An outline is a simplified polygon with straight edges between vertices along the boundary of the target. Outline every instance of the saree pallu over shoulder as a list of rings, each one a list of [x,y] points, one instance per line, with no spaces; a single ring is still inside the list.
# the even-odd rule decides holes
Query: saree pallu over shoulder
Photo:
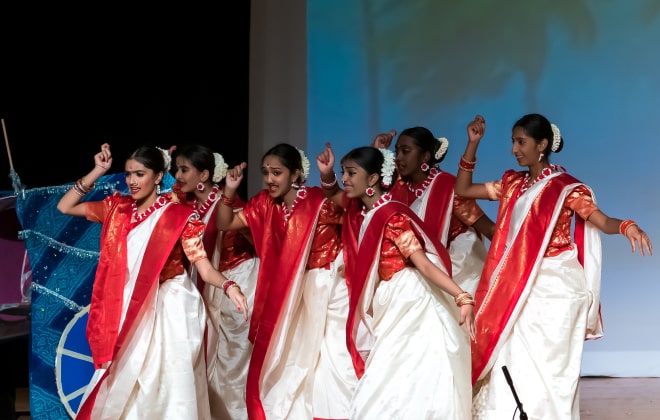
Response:
[[[426,226],[427,231],[432,237],[437,238],[443,246],[447,247],[451,216],[453,211],[453,202],[455,177],[447,172],[441,171],[435,177],[423,195],[416,200],[411,206],[415,212],[421,216]],[[437,207],[437,203],[444,203],[444,207]]]
[[[272,342],[280,337],[274,337],[275,329],[281,329],[280,318],[292,289],[304,273],[308,255],[323,204],[326,199],[322,189],[314,187],[307,187],[308,196],[297,204],[287,223],[284,222],[281,205],[271,198],[265,189],[247,202],[243,211],[253,236],[260,264],[249,338],[253,343],[253,347],[246,387],[246,402],[250,419],[266,419],[261,400],[261,380],[263,365],[270,347],[275,346]]]
[[[102,241],[101,256],[94,285],[87,329],[88,340],[93,354],[98,355],[99,359],[94,359],[95,365],[99,366],[107,361],[111,361],[122,347],[130,332],[146,299],[154,288],[158,287],[160,274],[173,248],[179,239],[193,211],[185,206],[174,203],[168,204],[155,226],[149,238],[131,297],[130,304],[127,309],[124,323],[119,327],[123,296],[118,303],[112,301],[107,305],[105,291],[123,291],[126,272],[126,263],[118,265],[117,255],[111,253],[119,248],[125,255],[121,258],[126,259],[126,228],[122,234],[116,235],[122,228],[115,224],[130,221],[131,211],[126,212],[126,203],[130,207],[130,202],[119,198],[116,203],[108,207],[108,211],[101,235]],[[81,407],[76,418],[83,419],[90,418],[100,384],[110,372],[106,371],[94,390],[88,396]]]
[[[517,318],[532,287],[561,209],[567,195],[575,188],[584,183],[565,173],[556,173],[535,184],[524,195],[517,196],[524,178],[522,172],[507,171],[502,178],[503,192],[498,211],[496,232],[493,238],[476,295],[475,318],[477,341],[472,343],[472,379],[473,385],[488,372],[497,356],[502,339],[507,336],[515,324]],[[585,270],[588,288],[593,295],[593,305],[589,312],[588,338],[596,338],[602,334],[599,305],[600,285],[600,242],[597,229],[577,216],[575,222],[574,242],[578,248],[578,257]]]
[[[349,235],[344,235],[344,239],[351,240],[358,238],[358,243],[344,244],[345,254],[352,253],[346,256],[346,261],[354,260],[352,264],[346,266],[346,278],[351,286],[349,292],[349,311],[347,323],[347,343],[358,379],[364,374],[365,364],[356,344],[358,329],[363,319],[364,312],[369,305],[369,298],[366,294],[369,280],[378,276],[378,268],[379,254],[385,227],[388,220],[397,214],[402,214],[410,218],[416,234],[427,252],[437,255],[445,271],[451,276],[452,265],[446,249],[434,238],[425,233],[423,221],[405,204],[393,200],[374,209],[367,227],[361,235],[353,232]],[[358,207],[353,203],[349,202],[347,217],[350,229],[356,228],[356,223],[351,223],[351,219],[358,220],[359,215],[355,213]]]

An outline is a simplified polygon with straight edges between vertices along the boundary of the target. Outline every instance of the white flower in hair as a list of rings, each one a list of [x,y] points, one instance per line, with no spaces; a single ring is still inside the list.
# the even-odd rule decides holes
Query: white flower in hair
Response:
[[[551,147],[551,152],[556,152],[558,149],[561,143],[561,134],[559,129],[556,124],[551,124],[551,126],[553,133],[553,139]]]
[[[377,149],[382,153],[384,158],[383,163],[381,169],[381,174],[380,174],[382,178],[381,183],[383,186],[388,187],[392,185],[392,178],[394,173],[395,167],[395,158],[394,154],[391,150],[384,148]]]
[[[222,156],[218,153],[213,153],[215,165],[214,166],[214,172],[211,180],[215,183],[219,183],[226,175],[228,169],[228,165],[225,162]]]
[[[434,156],[436,160],[440,160],[446,153],[448,149],[448,139],[444,137],[437,138],[437,139],[440,143],[440,145]]]
[[[171,160],[172,160],[168,150],[163,149],[159,147],[156,148],[161,152],[161,153],[163,157],[165,169],[166,172],[169,172],[171,167]]]
[[[310,163],[303,150],[296,148],[297,149],[299,153],[301,158],[302,174],[302,182],[304,182],[308,178],[310,171]]]

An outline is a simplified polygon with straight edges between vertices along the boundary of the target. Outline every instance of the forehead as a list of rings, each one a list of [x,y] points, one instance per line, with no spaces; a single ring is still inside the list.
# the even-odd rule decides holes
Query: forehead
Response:
[[[521,138],[528,137],[526,131],[523,127],[517,126],[513,128],[512,133],[512,137],[515,138]]]
[[[192,166],[190,159],[184,156],[177,156],[176,159],[176,164],[179,166]]]
[[[365,171],[366,173],[365,169],[360,166],[357,162],[351,159],[347,159],[342,162],[341,168],[346,169],[351,169],[359,171]]]
[[[263,158],[262,167],[267,167],[284,168],[284,166],[281,160],[278,156],[273,155],[269,155]]]
[[[149,170],[142,163],[134,159],[128,159],[125,164],[125,169],[128,171],[144,171]]]
[[[414,147],[419,148],[419,147],[416,143],[415,139],[409,136],[405,135],[400,135],[397,140],[396,145],[396,147]]]

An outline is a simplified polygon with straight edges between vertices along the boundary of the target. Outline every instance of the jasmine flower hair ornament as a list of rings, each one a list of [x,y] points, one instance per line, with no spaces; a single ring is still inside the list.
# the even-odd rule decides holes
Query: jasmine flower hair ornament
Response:
[[[551,124],[551,126],[553,133],[553,138],[552,142],[551,149],[552,152],[556,152],[558,149],[561,143],[561,134],[559,129],[556,124]]]
[[[385,188],[389,188],[392,184],[392,179],[394,172],[395,168],[394,153],[388,149],[384,148],[377,149],[383,154],[383,163],[381,169],[381,183]]]
[[[435,153],[434,157],[438,162],[445,155],[448,149],[448,139],[444,137],[442,137],[437,138],[437,139],[440,144],[438,149]]]
[[[214,168],[214,172],[211,180],[215,183],[219,183],[226,175],[228,167],[223,158],[219,153],[213,153],[215,163]]]
[[[161,153],[163,157],[165,169],[166,172],[169,172],[171,167],[171,157],[168,150],[163,149],[159,147],[156,148],[161,152]]]
[[[310,167],[310,163],[303,150],[296,148],[298,151],[300,155],[301,159],[302,175],[301,174],[302,179],[301,182],[302,182],[306,181],[309,175]]]

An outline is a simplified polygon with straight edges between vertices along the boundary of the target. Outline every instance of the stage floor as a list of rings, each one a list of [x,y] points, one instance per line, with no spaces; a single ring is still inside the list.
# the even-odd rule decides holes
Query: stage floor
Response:
[[[583,377],[580,384],[581,402],[581,419],[612,420],[643,420],[660,419],[660,378],[621,378],[599,377]],[[18,388],[17,393],[16,409],[17,413],[29,413],[29,400],[27,388]],[[31,420],[30,416],[23,414],[17,420]]]

